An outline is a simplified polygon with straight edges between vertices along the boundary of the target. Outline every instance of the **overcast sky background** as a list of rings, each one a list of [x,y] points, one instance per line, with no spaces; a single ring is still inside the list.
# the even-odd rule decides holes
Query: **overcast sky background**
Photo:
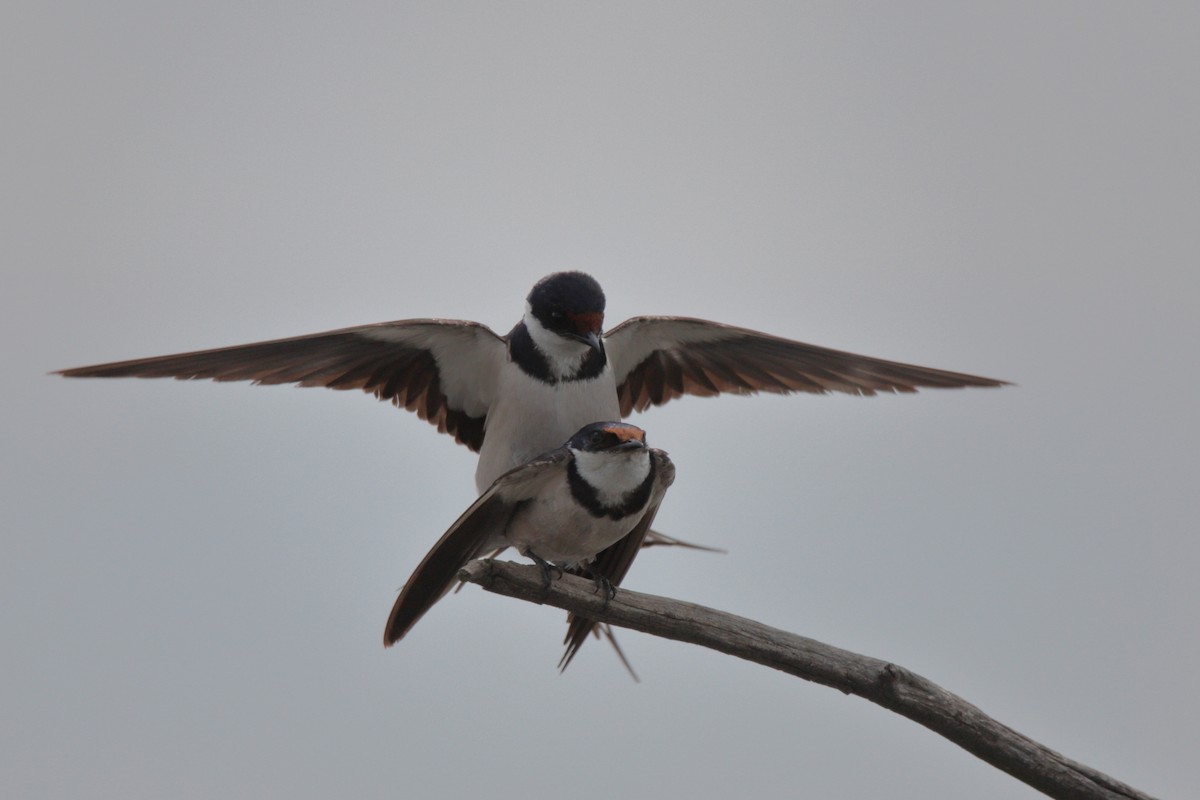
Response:
[[[167,381],[74,381],[45,375],[55,369],[413,317],[473,318],[506,333],[536,279],[560,268],[590,271],[609,293],[609,325],[642,312],[700,316],[851,351],[1012,380],[1020,387],[881,397],[689,398],[632,418],[676,461],[679,476],[657,520],[661,530],[730,550],[727,555],[652,550],[637,561],[628,586],[719,608],[912,668],[1050,747],[1158,796],[1189,797],[1200,785],[1198,434],[1200,311],[1200,6],[1184,3],[706,4],[694,3],[6,3],[0,31],[4,385],[0,437],[4,526],[0,578],[0,787],[8,797],[758,797],[1026,798],[1036,793],[919,726],[864,701],[712,652],[627,631],[620,637],[643,682],[634,685],[608,648],[589,642],[564,676],[556,673],[564,614],[468,589],[438,605],[396,649],[379,644],[394,595],[428,548],[473,498],[474,457],[422,421],[361,394]]]

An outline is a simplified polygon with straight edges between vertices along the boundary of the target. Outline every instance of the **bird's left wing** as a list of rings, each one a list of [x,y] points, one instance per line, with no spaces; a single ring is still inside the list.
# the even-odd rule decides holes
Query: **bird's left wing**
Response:
[[[607,579],[613,587],[617,587],[627,574],[652,524],[667,489],[674,481],[675,469],[673,464],[662,450],[651,450],[656,472],[654,489],[648,502],[646,510],[633,529],[626,536],[597,555],[591,564],[590,569],[594,577]],[[572,614],[568,614],[568,631],[564,639],[566,649],[558,665],[560,671],[565,669],[596,626],[596,621]],[[610,639],[627,668],[632,673],[632,669],[614,639]]]
[[[401,639],[415,624],[456,582],[459,569],[483,550],[492,534],[501,534],[522,502],[537,495],[547,482],[561,476],[569,456],[566,448],[560,448],[501,475],[452,525],[425,556],[403,588],[392,609],[384,632],[384,646],[390,646]]]
[[[643,316],[630,319],[605,334],[605,344],[616,380],[622,417],[687,394],[710,396],[725,392],[743,394],[764,391],[778,393],[807,392],[813,393],[840,392],[870,396],[880,391],[914,392],[920,387],[956,388],[970,386],[989,387],[1005,385],[1005,381],[883,360],[790,340],[739,327],[692,318]]]

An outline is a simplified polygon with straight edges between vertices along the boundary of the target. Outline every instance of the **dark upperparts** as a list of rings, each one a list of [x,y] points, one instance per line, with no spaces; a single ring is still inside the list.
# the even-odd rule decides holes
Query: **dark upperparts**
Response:
[[[651,452],[650,468],[646,477],[642,483],[624,497],[618,505],[606,505],[600,501],[597,490],[578,473],[576,460],[572,457],[568,467],[568,481],[573,497],[595,517],[609,517],[615,521],[644,510],[649,499],[656,476],[656,466],[654,457]]]
[[[580,272],[560,272],[546,276],[535,284],[527,298],[536,317],[546,325],[551,328],[551,312],[572,313],[597,312],[602,314],[605,309],[606,300],[602,289],[597,281],[588,274]]]

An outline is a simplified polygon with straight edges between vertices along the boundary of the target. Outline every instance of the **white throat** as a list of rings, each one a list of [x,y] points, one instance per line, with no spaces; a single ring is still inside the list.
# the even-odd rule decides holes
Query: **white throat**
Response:
[[[613,451],[591,452],[573,450],[579,475],[594,488],[601,503],[605,505],[619,505],[629,493],[641,486],[648,476],[651,467],[649,450],[644,448],[634,451]]]
[[[549,363],[551,374],[560,379],[574,375],[579,369],[590,348],[584,343],[561,336],[548,329],[533,315],[531,307],[527,301],[524,322],[536,347],[546,358]]]

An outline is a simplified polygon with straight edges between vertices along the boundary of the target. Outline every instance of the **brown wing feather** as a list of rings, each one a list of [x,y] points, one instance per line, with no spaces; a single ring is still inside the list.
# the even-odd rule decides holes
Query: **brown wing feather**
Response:
[[[647,512],[632,531],[619,541],[599,554],[590,566],[593,576],[606,578],[615,587],[619,586],[629,569],[641,546],[658,507],[653,505]],[[565,670],[583,644],[592,633],[598,623],[590,619],[568,613],[568,630],[564,639],[565,651],[558,665],[560,671]],[[627,668],[631,669],[626,661]]]
[[[880,392],[915,392],[919,388],[992,387],[1006,385],[1005,381],[874,358],[793,341],[742,328],[693,319],[669,317],[641,317],[627,321],[605,335],[615,357],[621,415],[659,405],[686,394],[709,396],[721,392],[744,394],[759,392],[787,393],[798,392],[819,393],[840,392],[870,396]]]
[[[494,544],[497,535],[503,532],[522,503],[542,490],[547,482],[562,476],[569,454],[565,448],[560,448],[504,473],[461,515],[424,557],[401,591],[389,616],[384,635],[384,646],[390,646],[403,637],[421,617],[456,583],[458,570],[471,559],[486,553]]]
[[[502,529],[513,508],[493,492],[481,498],[446,532],[426,555],[404,586],[393,607],[385,628],[384,646],[390,646],[401,639],[424,614],[454,586],[460,568],[475,557],[490,532],[498,528]]]
[[[299,337],[62,370],[57,373],[67,377],[116,377],[210,379],[217,381],[247,381],[267,385],[291,383],[306,387],[318,386],[341,390],[361,390],[413,412],[476,452],[482,445],[486,415],[452,407],[443,389],[443,379],[434,353],[423,343],[435,334],[466,336],[498,337],[484,326],[473,323],[433,320],[415,320],[358,327]],[[421,345],[404,341],[405,331],[424,331]]]

